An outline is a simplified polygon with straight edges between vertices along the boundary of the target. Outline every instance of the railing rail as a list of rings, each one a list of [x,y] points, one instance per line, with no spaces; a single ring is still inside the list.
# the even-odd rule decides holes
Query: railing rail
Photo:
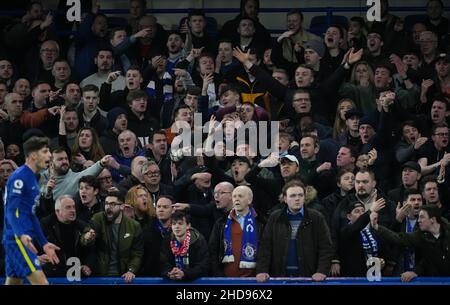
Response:
[[[387,277],[378,282],[370,282],[365,278],[328,278],[322,282],[314,282],[309,278],[271,278],[267,283],[256,283],[255,278],[226,278],[204,277],[191,282],[177,282],[161,278],[144,278],[136,277],[132,284],[137,285],[213,285],[237,285],[241,286],[256,285],[298,285],[302,286],[307,285],[353,285],[364,286],[369,285],[373,286],[410,285],[416,286],[419,285],[450,285],[450,277],[419,277],[408,283],[402,283],[399,277]],[[119,285],[125,284],[122,278],[97,277],[99,278],[84,278],[79,281],[69,281],[65,278],[48,278],[51,285]],[[5,279],[0,277],[0,282],[4,283]]]

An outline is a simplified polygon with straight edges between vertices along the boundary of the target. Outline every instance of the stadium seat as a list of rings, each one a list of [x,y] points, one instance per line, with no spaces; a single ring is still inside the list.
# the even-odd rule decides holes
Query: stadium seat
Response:
[[[410,31],[415,23],[420,22],[424,22],[427,16],[428,15],[422,14],[417,14],[413,15],[409,15],[404,18],[404,28],[408,31]]]
[[[309,28],[309,31],[321,37],[323,36],[329,26],[333,24],[337,24],[345,28],[348,28],[348,21],[347,17],[338,15],[332,15],[331,18],[331,22],[328,21],[328,16],[324,15],[325,16],[314,16],[311,20]]]
[[[110,16],[108,16],[108,26],[109,28],[122,27],[126,27],[128,23],[126,19],[122,17]]]

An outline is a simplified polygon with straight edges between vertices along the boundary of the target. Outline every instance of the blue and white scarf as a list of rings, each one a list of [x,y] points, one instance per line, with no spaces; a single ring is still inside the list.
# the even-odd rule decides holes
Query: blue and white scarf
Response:
[[[241,251],[239,267],[243,269],[252,269],[256,267],[256,260],[257,242],[258,244],[257,235],[257,228],[255,218],[255,212],[253,208],[250,208],[250,212],[245,216],[243,228],[243,237],[241,247]],[[235,212],[236,211],[232,210],[227,217],[227,221],[225,225],[224,234],[224,238],[225,254],[222,263],[230,263],[235,261],[233,253],[233,248],[231,234],[233,221],[237,221],[235,218]]]
[[[378,243],[373,234],[367,227],[360,231],[360,233],[363,249],[367,259],[371,258],[372,257],[378,257]]]
[[[163,76],[163,91],[164,101],[172,100],[173,96],[173,90],[172,77],[170,73],[166,72],[165,72]],[[156,85],[155,78],[158,76],[154,75],[152,79],[149,82],[146,88],[146,91],[150,98],[155,98],[157,93],[156,90]]]

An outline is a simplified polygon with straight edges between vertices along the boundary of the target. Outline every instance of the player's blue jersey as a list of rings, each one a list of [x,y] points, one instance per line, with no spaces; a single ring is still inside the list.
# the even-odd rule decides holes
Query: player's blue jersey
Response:
[[[40,227],[39,221],[35,214],[35,209],[39,199],[39,187],[35,173],[25,164],[13,172],[7,182],[6,190],[4,199],[5,205],[5,213],[3,239],[3,244],[16,243],[17,238],[24,234],[28,235],[32,238],[34,243],[38,242],[41,246],[46,245],[47,241]]]

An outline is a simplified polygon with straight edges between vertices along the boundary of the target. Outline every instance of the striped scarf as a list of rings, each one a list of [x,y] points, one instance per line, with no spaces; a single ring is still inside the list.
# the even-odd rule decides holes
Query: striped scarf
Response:
[[[373,234],[367,227],[360,231],[360,235],[362,243],[363,249],[367,259],[373,257],[378,257],[378,243]]]
[[[173,92],[172,77],[169,72],[165,72],[163,76],[163,91],[164,101],[168,101],[172,99],[173,97]],[[146,91],[149,96],[149,97],[154,98],[157,96],[156,87],[156,81],[155,81],[157,77],[155,74],[150,80],[146,88]]]
[[[253,208],[250,208],[250,212],[245,216],[243,230],[243,236],[241,246],[241,251],[239,267],[243,269],[252,269],[256,267],[257,236],[257,231],[255,217],[255,212]],[[233,210],[228,214],[227,220],[224,231],[224,238],[225,254],[222,263],[230,263],[236,261],[233,254],[232,235],[232,225],[235,220],[235,210]]]
[[[173,256],[174,254],[176,267],[181,269],[182,270],[184,269],[185,265],[189,265],[188,258],[188,254],[190,243],[190,239],[191,235],[189,230],[187,230],[186,234],[186,238],[184,239],[182,243],[181,243],[174,237],[171,239],[170,244]]]

